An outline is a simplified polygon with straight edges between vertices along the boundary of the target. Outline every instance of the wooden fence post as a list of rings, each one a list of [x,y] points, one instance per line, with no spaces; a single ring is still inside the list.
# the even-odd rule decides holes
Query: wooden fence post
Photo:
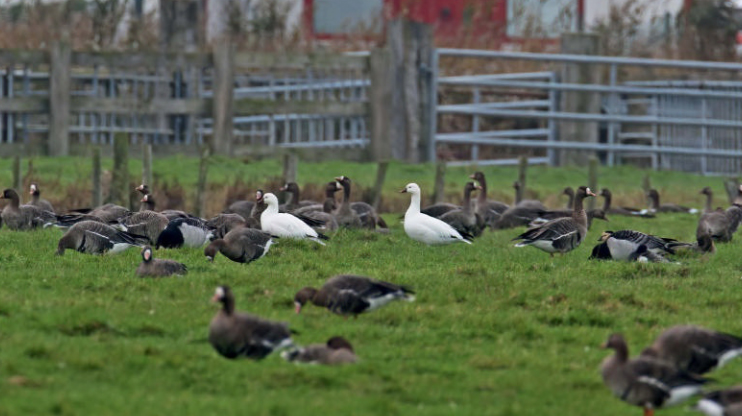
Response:
[[[13,159],[12,170],[12,181],[13,187],[19,194],[23,194],[22,190],[21,167],[21,159],[20,155],[16,155]]]
[[[528,158],[525,156],[519,157],[518,172],[518,182],[521,186],[517,190],[516,200],[520,201],[524,199],[527,186],[527,180]]]
[[[736,178],[730,178],[724,182],[725,189],[728,197],[729,203],[732,205],[737,197],[740,184],[739,180]]]
[[[214,154],[231,155],[232,150],[233,116],[234,63],[234,49],[231,39],[228,37],[217,42],[213,48],[214,78],[212,113],[213,121],[212,139],[210,145],[210,153]]]
[[[371,160],[380,162],[389,160],[393,156],[391,131],[392,111],[390,104],[392,100],[393,88],[391,65],[391,54],[388,48],[378,48],[371,51],[369,59],[369,69],[371,86],[368,90],[369,98],[371,143],[369,147]]]
[[[594,193],[598,194],[598,160],[595,156],[591,156],[589,160],[588,171],[588,186]],[[588,210],[594,209],[596,205],[596,198],[588,198]]]
[[[283,184],[297,181],[298,161],[298,156],[293,152],[290,151],[283,155]],[[292,202],[298,203],[298,201],[294,201]]]
[[[70,104],[70,71],[71,51],[68,39],[63,39],[53,43],[50,50],[49,111],[48,149],[51,156],[65,156],[69,154],[69,126]]]
[[[142,152],[142,183],[147,185],[151,187],[153,182],[152,163],[152,145],[148,143],[143,145]]]
[[[386,161],[378,163],[376,179],[374,187],[374,193],[372,206],[378,211],[380,206],[383,187],[389,163]]]
[[[114,135],[114,147],[113,151],[114,163],[111,185],[109,196],[109,201],[128,208],[130,206],[129,175],[128,167],[129,139],[128,135],[123,133],[118,133]]]
[[[101,179],[102,170],[101,167],[101,148],[97,146],[93,148],[92,163],[93,163],[92,170],[92,206],[95,207],[101,206],[103,202]]]
[[[208,169],[211,153],[209,146],[203,145],[201,151],[197,188],[195,210],[195,215],[202,218],[205,214],[206,188]]]

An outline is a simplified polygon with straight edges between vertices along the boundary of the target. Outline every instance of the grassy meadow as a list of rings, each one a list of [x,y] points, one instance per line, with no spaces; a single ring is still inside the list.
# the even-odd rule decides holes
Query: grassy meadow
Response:
[[[53,255],[61,230],[51,229],[22,233],[0,229],[0,416],[49,414],[72,415],[206,415],[210,414],[289,415],[317,414],[334,415],[595,415],[638,414],[642,411],[619,401],[603,385],[597,368],[608,352],[598,347],[612,331],[625,333],[633,355],[671,324],[692,323],[742,335],[739,306],[742,296],[740,236],[710,257],[681,259],[682,264],[646,264],[587,261],[590,251],[603,229],[631,229],[692,241],[698,216],[668,213],[653,220],[612,216],[609,223],[596,221],[582,246],[565,256],[554,257],[532,248],[514,248],[510,240],[524,229],[487,232],[473,244],[428,247],[406,238],[399,217],[409,202],[408,195],[394,193],[410,181],[418,182],[427,196],[432,189],[434,166],[391,164],[383,194],[390,234],[343,230],[335,234],[324,248],[311,243],[281,240],[264,258],[249,265],[236,264],[219,255],[211,265],[199,249],[159,250],[154,256],[186,262],[190,273],[182,278],[140,279],[133,274],[141,256],[135,248],[117,256],[91,256],[69,251],[61,258]],[[235,292],[238,309],[289,322],[298,344],[322,342],[334,334],[349,338],[362,362],[342,367],[298,366],[284,362],[276,353],[259,362],[226,360],[218,355],[207,342],[208,323],[219,307],[209,301],[216,285],[229,284]],[[293,294],[303,286],[320,286],[329,276],[342,273],[361,274],[414,287],[418,301],[394,304],[348,321],[309,304],[299,316],[293,313]],[[280,163],[272,160],[248,162],[224,159],[213,165],[209,178],[215,196],[211,214],[224,202],[225,188],[237,179],[256,186],[280,176]],[[698,191],[708,184],[716,191],[716,205],[727,206],[721,179],[651,171],[651,180],[667,200],[701,208],[703,201]],[[40,183],[45,197],[63,201],[61,189],[69,184],[86,189],[87,160],[37,159],[31,176]],[[556,207],[563,206],[562,187],[585,184],[586,169],[533,167],[529,171],[529,195]],[[375,166],[336,162],[300,165],[299,184],[324,182],[345,173],[362,189],[373,186]],[[640,187],[645,171],[618,168],[600,170],[600,185],[612,188],[615,204],[644,205]],[[156,180],[191,187],[195,180],[197,160],[173,158],[155,163]],[[491,197],[511,202],[515,168],[485,168]],[[456,201],[471,169],[457,168],[447,172],[446,197]],[[712,388],[740,383],[741,359],[711,375],[718,381]],[[1,160],[0,182],[10,184],[10,161]],[[665,416],[686,414],[685,405],[661,411]],[[139,170],[132,162],[132,176]]]

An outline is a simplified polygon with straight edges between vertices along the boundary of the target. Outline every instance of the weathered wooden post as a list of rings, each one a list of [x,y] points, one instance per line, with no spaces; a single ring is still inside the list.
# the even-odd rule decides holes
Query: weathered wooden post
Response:
[[[70,103],[70,70],[71,52],[69,40],[64,38],[53,43],[50,50],[49,111],[48,149],[51,156],[65,156],[69,154],[69,125]]]
[[[392,123],[390,104],[392,100],[392,91],[393,87],[391,65],[391,52],[386,48],[378,48],[371,51],[369,59],[369,69],[372,88],[368,90],[370,106],[370,126],[371,140],[369,148],[371,160],[379,162],[389,160],[393,154],[392,150],[391,121]]]
[[[103,202],[103,196],[101,182],[101,176],[102,172],[101,165],[101,148],[97,146],[93,148],[92,161],[92,206],[94,207],[101,206]]]
[[[114,163],[112,175],[111,186],[109,194],[109,202],[117,204],[126,207],[130,206],[129,174],[128,167],[129,141],[128,135],[123,133],[116,133],[114,136],[114,146],[113,151]]]
[[[601,102],[599,94],[591,92],[571,91],[564,91],[561,95],[560,107],[562,112],[589,114],[600,114]],[[560,141],[573,142],[598,143],[598,122],[571,121],[561,121],[559,131]],[[599,55],[599,35],[584,33],[564,33],[561,38],[561,52],[565,54],[592,55]],[[600,84],[601,74],[594,64],[584,63],[564,63],[561,72],[561,81],[566,84]],[[560,153],[559,162],[561,166],[573,164],[584,167],[593,151],[563,150]]]
[[[144,143],[142,150],[142,183],[152,187],[153,178],[152,167],[152,145],[149,143]]]
[[[213,121],[212,145],[211,152],[215,154],[230,155],[232,151],[233,115],[234,64],[234,48],[231,39],[227,37],[216,42],[213,48],[214,76],[213,101],[212,109]]]
[[[738,178],[730,178],[724,182],[725,189],[728,197],[729,203],[733,204],[738,194],[740,184]]]
[[[202,217],[205,215],[206,187],[208,167],[210,161],[211,151],[208,146],[204,145],[201,150],[197,188],[195,210],[195,216]]]
[[[389,163],[386,161],[378,163],[377,170],[376,179],[374,187],[374,193],[373,198],[372,205],[378,212],[381,202],[381,198],[386,175]]]
[[[598,166],[599,166],[597,157],[591,156],[589,160],[588,171],[588,186],[592,192],[598,194]],[[588,210],[594,209],[596,205],[596,198],[588,198]]]
[[[13,158],[13,188],[19,193],[23,193],[23,185],[21,182],[21,156],[16,154]]]
[[[290,151],[285,153],[283,157],[283,183],[295,182],[297,181],[298,161],[298,157],[296,153]]]
[[[525,156],[519,157],[518,172],[518,182],[520,186],[516,191],[516,200],[520,201],[524,199],[527,186],[527,180],[528,158]]]

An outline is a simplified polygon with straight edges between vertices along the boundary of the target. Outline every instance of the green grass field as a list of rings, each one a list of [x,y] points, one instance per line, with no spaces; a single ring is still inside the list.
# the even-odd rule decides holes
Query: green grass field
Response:
[[[305,242],[280,241],[265,258],[245,267],[220,256],[210,265],[199,249],[159,250],[154,255],[187,263],[190,273],[183,278],[137,279],[133,273],[141,258],[134,248],[118,256],[90,256],[68,251],[62,258],[53,255],[61,230],[22,233],[0,229],[0,415],[163,415],[247,414],[252,415],[454,415],[637,415],[642,411],[617,400],[603,385],[597,368],[608,352],[598,347],[612,332],[624,332],[634,355],[667,326],[689,322],[742,335],[739,307],[742,286],[739,237],[708,258],[684,259],[681,265],[598,262],[586,260],[602,230],[630,228],[684,240],[692,240],[698,216],[674,214],[648,220],[611,216],[609,224],[597,220],[583,245],[570,254],[553,258],[533,248],[514,248],[510,240],[523,229],[487,232],[472,245],[428,247],[407,239],[399,221],[399,212],[384,214],[391,227],[391,234],[339,231],[324,248]],[[332,335],[343,335],[352,342],[362,362],[344,367],[296,366],[273,354],[261,362],[225,360],[207,342],[208,325],[218,306],[209,302],[216,285],[229,284],[235,292],[238,309],[289,322],[299,344],[323,342]],[[411,286],[417,291],[416,303],[398,303],[348,321],[317,307],[307,306],[300,316],[293,313],[293,294],[304,285],[320,286],[329,276],[352,272]],[[701,207],[698,189],[710,184],[717,193],[717,205],[726,206],[721,179],[661,172],[651,174],[652,182],[673,201]],[[537,196],[560,208],[565,202],[557,196],[563,187],[584,184],[585,169],[531,168],[528,184]],[[434,166],[393,164],[387,179],[384,199],[394,206],[406,206],[407,197],[392,192],[414,180],[430,192]],[[374,166],[339,163],[300,166],[301,182],[324,182],[341,173],[352,177],[363,187],[373,184]],[[639,199],[642,171],[626,168],[601,171],[601,186],[611,186],[616,202]],[[213,170],[210,179],[216,183],[240,175],[258,184],[268,168],[281,166],[274,160],[247,164],[228,161]],[[492,196],[511,201],[512,168],[486,168]],[[711,376],[719,381],[710,388],[738,384],[742,361],[735,361]],[[470,171],[462,168],[449,171],[446,188],[455,197]],[[42,159],[33,163],[38,172],[75,169],[69,161]],[[177,178],[186,186],[195,178],[165,172],[166,162],[157,162],[159,176]],[[666,415],[686,415],[685,406],[661,411]],[[0,172],[8,172],[9,161],[0,161]]]

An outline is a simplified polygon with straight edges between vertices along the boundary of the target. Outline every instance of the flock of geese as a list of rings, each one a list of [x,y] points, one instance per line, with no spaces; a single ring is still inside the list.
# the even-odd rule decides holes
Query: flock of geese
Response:
[[[21,205],[17,191],[5,188],[1,198],[9,201],[0,215],[0,225],[12,230],[26,230],[53,225],[67,230],[57,243],[57,256],[69,249],[88,254],[116,253],[131,247],[141,247],[142,261],[135,273],[145,278],[187,274],[187,266],[172,260],[153,258],[153,248],[203,247],[206,259],[213,262],[219,253],[233,262],[249,263],[265,256],[276,238],[305,239],[321,245],[327,244],[329,233],[341,227],[390,232],[384,220],[369,203],[350,201],[352,182],[347,176],[339,176],[325,185],[325,201],[301,200],[298,184],[289,182],[279,190],[288,193],[288,201],[282,205],[275,194],[256,190],[255,199],[238,201],[213,218],[203,219],[179,210],[156,211],[156,202],[146,183],[134,189],[142,195],[139,212],[112,204],[58,214],[50,203],[41,198],[38,184],[31,184],[29,204]],[[649,209],[612,206],[612,193],[607,189],[600,190],[605,204],[599,209],[585,211],[583,200],[598,196],[587,186],[563,189],[569,200],[565,209],[549,209],[537,200],[523,200],[519,182],[513,185],[517,197],[513,205],[488,199],[485,174],[476,171],[464,188],[462,204],[442,203],[421,208],[421,188],[415,183],[408,183],[400,192],[410,194],[410,203],[403,220],[404,232],[412,239],[428,245],[456,243],[470,244],[487,229],[498,230],[525,226],[529,229],[513,238],[516,247],[532,246],[551,255],[568,253],[583,243],[593,219],[607,220],[607,214],[652,218],[664,212],[697,213],[694,209],[660,202],[659,192],[648,190]],[[695,326],[676,326],[665,331],[636,358],[630,358],[626,342],[620,334],[612,334],[603,346],[616,352],[605,360],[601,368],[605,384],[620,399],[643,408],[647,416],[656,408],[673,405],[701,392],[701,388],[708,380],[702,375],[742,354],[742,338]],[[222,357],[261,359],[278,349],[288,361],[328,364],[354,363],[358,360],[349,341],[336,335],[323,344],[295,345],[289,325],[235,310],[235,297],[229,286],[217,286],[212,300],[222,305],[209,325],[209,342]],[[606,260],[669,262],[667,256],[682,250],[713,253],[716,243],[729,242],[742,221],[742,185],[733,204],[727,208],[713,208],[711,188],[701,190],[707,202],[698,222],[695,242],[685,243],[632,230],[604,231],[590,258]],[[363,276],[336,275],[319,288],[303,287],[294,297],[296,314],[309,303],[346,317],[368,312],[397,300],[414,301],[414,292],[410,288]],[[742,386],[706,394],[694,407],[710,416],[742,416]],[[343,199],[338,204],[334,194],[342,190]]]

